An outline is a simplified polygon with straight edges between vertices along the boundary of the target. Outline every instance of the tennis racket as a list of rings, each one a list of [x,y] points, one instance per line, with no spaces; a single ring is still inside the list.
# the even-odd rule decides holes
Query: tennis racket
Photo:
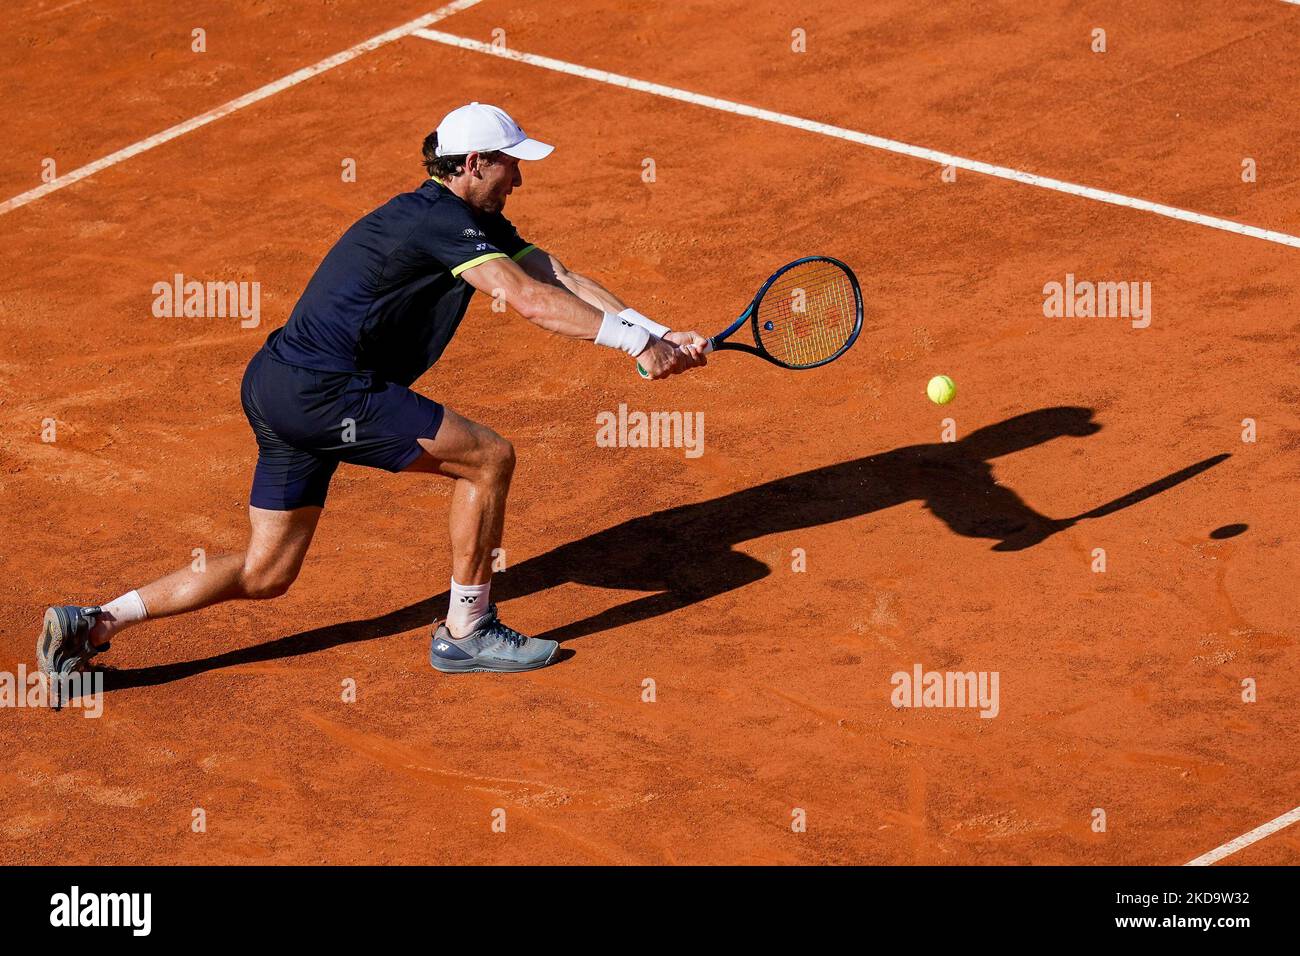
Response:
[[[730,327],[707,340],[704,352],[736,350],[755,355],[783,368],[799,370],[820,367],[843,355],[856,341],[863,323],[863,305],[859,282],[850,268],[838,260],[823,256],[813,256],[798,259],[785,265],[767,280],[749,305]],[[746,323],[750,324],[755,344],[726,341]],[[638,362],[637,368],[642,377],[649,377]]]

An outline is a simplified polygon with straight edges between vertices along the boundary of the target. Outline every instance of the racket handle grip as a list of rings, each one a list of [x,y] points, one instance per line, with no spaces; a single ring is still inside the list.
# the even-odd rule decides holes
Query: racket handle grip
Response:
[[[706,355],[712,353],[715,349],[714,340],[710,337],[706,342],[702,350]],[[639,374],[642,378],[649,378],[649,374],[644,369],[638,361],[636,367]]]

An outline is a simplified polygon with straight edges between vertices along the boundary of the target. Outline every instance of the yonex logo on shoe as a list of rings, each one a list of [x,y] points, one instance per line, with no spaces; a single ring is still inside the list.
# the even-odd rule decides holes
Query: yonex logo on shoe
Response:
[[[20,664],[16,674],[0,670],[0,708],[49,708],[80,707],[85,718],[100,718],[103,713],[104,677],[102,671],[79,672],[68,675],[48,677],[38,670],[29,672],[24,664]]]
[[[436,649],[441,652],[449,650],[449,645],[444,642],[437,642]]]

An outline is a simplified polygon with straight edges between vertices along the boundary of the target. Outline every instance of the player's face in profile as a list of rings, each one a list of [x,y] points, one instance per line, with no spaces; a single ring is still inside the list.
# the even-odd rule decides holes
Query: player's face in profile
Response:
[[[522,184],[522,178],[520,170],[520,160],[500,153],[496,162],[480,165],[479,170],[482,178],[478,206],[489,214],[499,212],[504,208],[507,198],[511,192]]]

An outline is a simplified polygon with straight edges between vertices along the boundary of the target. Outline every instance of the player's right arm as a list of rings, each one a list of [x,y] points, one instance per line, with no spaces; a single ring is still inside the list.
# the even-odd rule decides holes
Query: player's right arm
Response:
[[[573,338],[595,341],[605,319],[605,313],[562,288],[539,281],[529,275],[515,262],[503,255],[463,270],[459,275],[476,289],[494,298],[503,297],[509,306],[530,321],[549,331]],[[635,357],[652,379],[679,373],[699,363],[694,357],[666,341],[652,335],[646,348]]]

